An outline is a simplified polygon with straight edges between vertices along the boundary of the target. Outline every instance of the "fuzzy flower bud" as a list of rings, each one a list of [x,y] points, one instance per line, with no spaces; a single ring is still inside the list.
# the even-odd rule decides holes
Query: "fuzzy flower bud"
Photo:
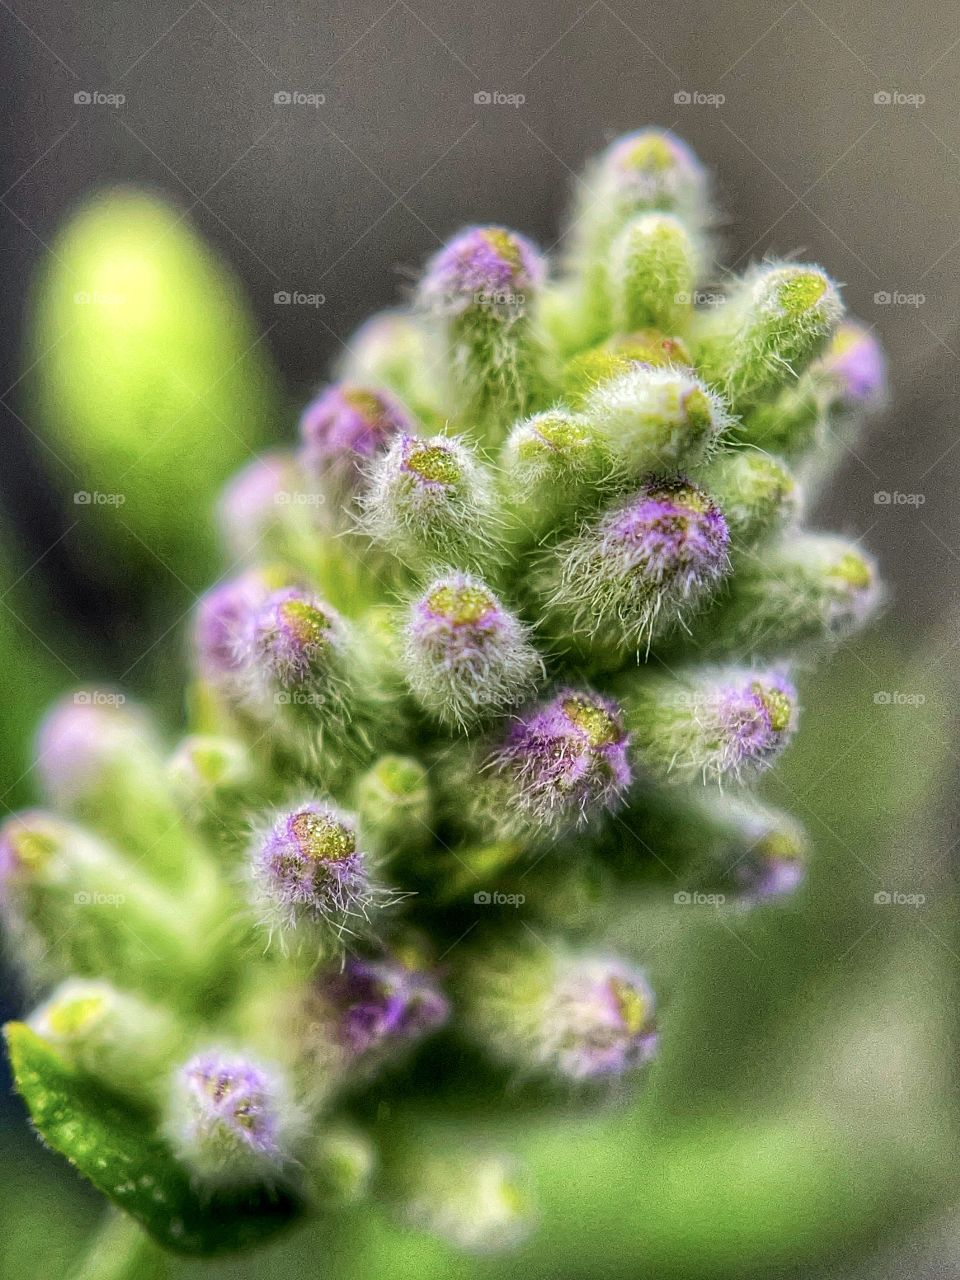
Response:
[[[770,766],[792,738],[799,717],[795,686],[781,673],[731,669],[701,669],[685,677],[644,676],[636,691],[626,700],[626,717],[635,746],[636,761],[661,781],[684,782],[700,777],[720,781],[757,773]]]
[[[438,1237],[456,1248],[475,1254],[490,1254],[512,1249],[519,1245],[532,1229],[533,1210],[524,1173],[514,1160],[496,1154],[465,1151],[443,1153],[418,1151],[416,1158],[409,1159],[396,1179],[399,1207],[403,1217],[412,1227]]]
[[[658,633],[672,630],[686,613],[705,603],[728,571],[728,530],[724,517],[706,493],[691,482],[679,479],[648,481],[628,504],[607,513],[551,553],[542,573],[541,589],[547,597],[550,615],[568,631],[589,635],[593,646],[617,655],[640,651]]]
[[[657,368],[672,367],[693,372],[692,358],[685,342],[679,337],[667,335],[655,329],[642,329],[632,333],[615,335],[603,343],[581,352],[565,364],[563,376],[563,390],[567,402],[579,408],[599,385],[630,372],[640,365]]]
[[[756,654],[790,653],[799,644],[820,641],[834,642],[852,634],[876,612],[882,597],[874,560],[853,543],[833,535],[801,533],[763,549],[762,554],[738,567],[729,594],[719,605],[715,619],[711,619],[711,634],[715,649],[747,651]]]
[[[526,238],[499,226],[476,226],[463,230],[430,260],[420,286],[420,305],[440,322],[442,340],[449,350],[449,391],[452,407],[465,427],[478,427],[489,444],[498,444],[511,420],[533,410],[541,393],[540,348],[532,323],[532,310],[545,279],[545,267],[540,253]]]
[[[874,409],[883,401],[886,389],[886,363],[881,346],[873,334],[857,321],[847,320],[840,324],[824,354],[811,368],[811,372],[817,381],[829,381],[833,394],[833,406],[845,412]]]
[[[304,469],[325,496],[331,519],[343,513],[361,487],[365,473],[372,459],[383,453],[397,434],[413,434],[414,423],[406,410],[392,393],[351,383],[338,383],[326,388],[305,410],[300,420],[300,432],[303,443],[301,457]]]
[[[449,1005],[433,978],[413,957],[409,963],[399,957],[366,958],[350,955],[337,970],[320,974],[314,979],[307,997],[304,1017],[310,1029],[304,1050],[321,1085],[331,1073],[353,1084],[361,1073],[368,1077],[387,1062],[395,1062],[405,1051],[443,1025],[449,1016]]]
[[[370,845],[385,859],[392,859],[427,846],[432,838],[432,801],[427,769],[413,757],[389,754],[380,757],[369,770],[358,779],[353,794],[353,804]]]
[[[157,1105],[161,1087],[183,1034],[171,1012],[101,981],[71,979],[63,983],[30,1017],[27,1024],[63,1057],[89,1075],[141,1103]]]
[[[465,976],[465,1023],[471,1035],[500,1063],[524,1075],[545,1075],[568,1081],[583,1082],[617,1079],[649,1062],[657,1050],[654,998],[645,973],[613,957],[522,948],[519,952],[501,951],[472,964]]]
[[[804,882],[809,852],[809,839],[800,824],[788,814],[741,802],[732,806],[732,816],[738,825],[742,851],[725,870],[728,879],[740,894],[743,903],[754,904],[791,895]]]
[[[489,474],[461,440],[438,435],[427,439],[405,434],[397,436],[386,454],[373,465],[362,501],[364,531],[398,555],[415,563],[433,558],[459,563],[473,563],[486,552],[497,517],[493,489]]]
[[[700,349],[700,366],[707,379],[721,385],[733,409],[739,413],[796,378],[825,347],[844,311],[836,284],[818,267],[790,264],[757,268],[746,277],[739,289],[723,307],[716,308],[705,322],[705,340]]]
[[[394,394],[422,421],[431,421],[439,415],[435,384],[440,373],[439,362],[433,360],[424,327],[412,313],[397,308],[374,314],[350,338],[338,369],[338,376],[349,383],[386,389]]]
[[[294,506],[306,496],[302,491],[303,483],[294,459],[290,454],[277,451],[256,458],[234,476],[223,491],[218,506],[217,521],[227,553],[234,561],[249,562],[266,554],[281,554],[285,548],[285,522]]]
[[[614,325],[620,333],[651,327],[671,332],[677,328],[690,306],[698,268],[696,247],[684,223],[670,214],[649,213],[638,216],[629,222],[612,245],[610,275]]]
[[[656,368],[638,364],[624,373],[598,384],[584,401],[582,412],[585,419],[606,441],[614,459],[631,478],[639,478],[651,472],[672,471],[683,465],[701,460],[722,435],[730,421],[722,401],[689,371],[671,367]]]
[[[771,532],[791,521],[799,513],[800,493],[794,477],[775,457],[755,449],[742,448],[723,451],[698,473],[698,478],[722,511],[728,528],[732,547],[737,550],[751,547]]]
[[[194,616],[193,645],[197,672],[201,679],[230,694],[235,694],[243,677],[243,671],[249,648],[249,629],[257,608],[274,591],[289,584],[290,576],[281,570],[256,568],[216,585],[202,597]]]
[[[175,1075],[165,1128],[175,1152],[200,1185],[215,1189],[274,1184],[288,1169],[298,1122],[280,1074],[243,1057],[215,1048],[195,1055]]]
[[[422,706],[441,722],[466,728],[526,698],[543,666],[522,625],[478,577],[455,572],[436,578],[423,595],[411,605],[404,629],[403,669],[407,683]]]
[[[180,742],[167,764],[167,771],[172,789],[182,808],[193,821],[200,822],[208,814],[219,813],[220,809],[240,801],[242,793],[250,787],[254,775],[253,762],[246,746],[235,738],[210,735],[191,735]]]
[[[517,422],[504,444],[500,454],[500,467],[509,504],[513,537],[522,542],[536,542],[543,533],[569,520],[585,507],[597,504],[610,486],[613,468],[609,447],[600,432],[583,418],[559,407]]]
[[[280,815],[267,833],[256,840],[252,854],[253,897],[266,928],[279,931],[282,946],[287,932],[302,926],[312,927],[339,943],[355,921],[363,919],[377,892],[371,886],[366,857],[361,849],[354,819],[323,801],[311,801]]]
[[[569,689],[561,691],[550,701],[522,714],[513,724],[487,763],[495,775],[491,807],[499,821],[518,824],[557,831],[581,825],[619,807],[633,777],[628,760],[629,741],[617,703],[593,693]]]

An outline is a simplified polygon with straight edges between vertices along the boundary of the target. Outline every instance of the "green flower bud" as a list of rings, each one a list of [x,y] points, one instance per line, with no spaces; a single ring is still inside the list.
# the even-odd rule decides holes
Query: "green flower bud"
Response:
[[[682,339],[666,335],[655,329],[644,329],[632,333],[613,336],[605,342],[580,353],[568,362],[563,373],[563,393],[568,403],[579,409],[596,387],[634,369],[638,364],[656,367],[681,366],[693,372],[690,352]]]
[[[337,1208],[356,1203],[364,1199],[370,1189],[377,1163],[376,1151],[368,1137],[356,1129],[343,1124],[336,1124],[319,1132],[312,1150],[308,1153],[305,1163],[309,1173],[311,1188],[317,1201],[325,1207]]]
[[[28,1025],[66,1060],[114,1091],[120,1092],[138,1103],[156,1107],[162,1099],[163,1088],[185,1033],[170,1011],[98,980],[68,979],[28,1018]]]
[[[668,332],[676,331],[689,312],[698,266],[696,249],[690,233],[679,219],[669,214],[646,213],[631,220],[616,239],[612,247],[610,269],[613,318],[616,329],[623,333],[648,327],[661,328]]]
[[[734,552],[751,547],[768,534],[796,517],[800,504],[800,493],[796,482],[788,470],[776,459],[758,450],[743,448],[722,451],[697,473],[697,478],[722,511],[730,534],[731,547]]]
[[[710,632],[715,648],[724,651],[745,651],[760,655],[788,654],[799,644],[843,640],[866,622],[879,606],[882,597],[874,560],[849,541],[832,535],[799,533],[777,544],[765,546],[762,553],[748,563],[739,564],[730,584],[729,593],[711,617]]]
[[[656,368],[639,365],[598,385],[584,400],[582,417],[605,440],[616,463],[630,478],[638,480],[652,472],[674,471],[702,459],[725,431],[730,421],[722,399],[691,373],[674,367]]]
[[[716,308],[703,318],[703,338],[698,353],[700,370],[708,380],[720,385],[735,412],[740,413],[758,401],[778,391],[788,381],[798,378],[809,363],[824,349],[843,313],[838,287],[819,267],[790,264],[758,267],[748,274],[724,306]]]
[[[429,844],[432,838],[432,804],[427,769],[412,756],[386,755],[379,758],[371,768],[358,779],[354,792],[354,807],[371,847],[384,858],[391,858],[417,850]]]
[[[498,1253],[518,1246],[532,1228],[532,1206],[524,1172],[513,1160],[499,1155],[465,1150],[442,1151],[426,1149],[411,1157],[393,1177],[395,1192],[402,1216],[412,1226],[437,1237],[459,1249],[478,1254]]]

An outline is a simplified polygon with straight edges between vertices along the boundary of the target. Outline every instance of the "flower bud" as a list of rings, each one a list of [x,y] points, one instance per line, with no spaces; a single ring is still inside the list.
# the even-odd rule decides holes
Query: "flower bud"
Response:
[[[368,1078],[386,1064],[398,1061],[411,1047],[441,1027],[449,1017],[449,1006],[434,978],[414,956],[408,960],[384,955],[376,960],[349,954],[337,969],[319,973],[312,982],[305,1002],[304,1021],[309,1029],[302,1049],[314,1087],[329,1088],[332,1076],[346,1086]]]
[[[303,481],[293,457],[287,453],[276,451],[256,458],[233,477],[221,494],[217,511],[217,522],[228,554],[234,562],[248,563],[266,555],[280,555],[287,553],[289,537],[287,527],[296,499],[303,497]]]
[[[494,774],[490,806],[498,822],[558,831],[582,825],[620,807],[623,795],[633,780],[627,754],[629,742],[617,703],[593,693],[569,689],[561,691],[550,701],[522,714],[510,727],[503,741],[491,754],[487,766]]]
[[[408,685],[421,705],[439,721],[465,729],[525,699],[544,666],[529,640],[526,629],[479,578],[454,571],[436,579],[410,607],[404,629],[403,671]]]
[[[301,457],[304,469],[326,499],[327,517],[345,527],[348,514],[371,460],[385,452],[396,435],[414,433],[414,423],[407,411],[391,393],[352,383],[338,383],[326,388],[305,410],[300,420],[300,432],[303,443]]]
[[[442,343],[448,352],[450,407],[465,429],[477,428],[488,444],[498,444],[511,421],[539,407],[535,402],[542,395],[541,354],[531,314],[545,279],[545,266],[539,251],[524,237],[498,226],[476,226],[463,230],[429,261],[418,295],[422,307],[440,322]]]
[[[636,762],[661,781],[686,782],[698,777],[720,781],[752,774],[768,768],[791,740],[798,721],[797,691],[781,672],[703,668],[682,677],[644,675],[626,702],[626,718],[634,741]]]
[[[563,375],[563,391],[567,402],[579,409],[599,385],[632,371],[640,364],[657,368],[671,367],[693,372],[692,358],[684,340],[674,336],[668,336],[655,329],[642,329],[633,333],[616,335],[599,345],[581,352],[566,364]]]
[[[428,846],[434,837],[431,826],[433,805],[428,779],[428,770],[412,756],[384,755],[379,758],[370,769],[359,778],[354,788],[353,801],[362,828],[371,846],[385,859],[393,859]]]
[[[243,672],[249,649],[249,629],[258,607],[272,592],[291,584],[292,575],[279,568],[256,568],[216,585],[201,598],[194,617],[193,644],[196,669],[200,678],[216,688],[235,696],[244,679]]]
[[[606,442],[614,459],[631,478],[638,479],[651,472],[672,471],[683,465],[700,461],[726,430],[730,420],[721,400],[690,372],[671,367],[655,368],[638,364],[626,372],[598,384],[585,399],[582,412],[588,424],[595,428]]]
[[[723,870],[727,879],[739,893],[744,904],[754,904],[791,895],[804,882],[809,851],[809,840],[801,825],[791,816],[780,811],[742,802],[730,802],[729,817],[737,826],[739,847],[735,851],[735,856]]]
[[[759,267],[752,271],[725,305],[714,310],[704,321],[704,340],[699,351],[699,367],[708,381],[719,383],[735,412],[739,413],[779,390],[788,380],[796,379],[825,347],[844,311],[836,284],[818,267],[791,264]]]
[[[535,950],[525,947],[513,952],[502,950],[473,963],[465,975],[465,1027],[493,1058],[524,1075],[547,1075],[564,1081],[583,1082],[617,1079],[647,1064],[656,1052],[657,1042],[653,993],[643,972],[615,958],[591,953],[570,954],[553,947]]]
[[[370,1190],[377,1164],[376,1150],[368,1137],[352,1127],[341,1124],[322,1129],[305,1161],[309,1171],[311,1188],[314,1197],[323,1207],[334,1208],[355,1204],[363,1199]]]
[[[405,434],[396,437],[389,450],[371,469],[367,490],[363,497],[363,529],[376,541],[383,544],[401,558],[417,563],[434,558],[458,564],[476,562],[489,546],[494,524],[498,521],[492,484],[487,470],[461,440],[440,436],[425,439]]]
[[[430,1233],[456,1248],[475,1254],[491,1254],[511,1249],[519,1245],[532,1229],[533,1211],[524,1173],[514,1160],[496,1154],[467,1151],[438,1152],[435,1148],[420,1151],[406,1162],[395,1182],[400,1209],[405,1220],[416,1229]]]
[[[599,504],[611,485],[613,465],[608,446],[598,430],[582,418],[558,407],[517,422],[504,444],[500,454],[500,466],[509,507],[511,530],[514,539],[523,543],[536,542],[545,533],[574,518],[580,510]]]
[[[49,711],[39,730],[36,753],[43,795],[58,812],[88,824],[165,880],[181,885],[190,879],[202,854],[183,829],[168,779],[161,746],[148,714],[119,694],[82,691],[64,698]]]
[[[219,1190],[274,1183],[288,1171],[299,1124],[284,1081],[276,1071],[225,1050],[213,1049],[196,1054],[176,1073],[168,1108],[165,1130],[175,1152],[201,1186]]]
[[[338,376],[348,383],[385,389],[399,398],[420,422],[431,422],[441,416],[437,401],[436,383],[439,376],[439,363],[434,359],[423,326],[413,314],[398,308],[373,314],[350,338],[338,367]]]
[[[721,451],[698,474],[698,478],[723,513],[733,550],[742,550],[753,546],[772,531],[782,527],[798,515],[800,504],[800,494],[796,481],[782,463],[768,454],[755,449],[740,448]]]
[[[827,349],[811,368],[811,373],[817,382],[828,383],[832,391],[831,407],[846,412],[875,409],[883,401],[886,390],[886,363],[882,348],[874,335],[861,324],[853,320],[846,320],[838,326]]]
[[[610,288],[615,328],[621,333],[651,327],[673,332],[683,321],[690,308],[698,266],[696,246],[685,225],[675,216],[659,213],[645,213],[631,220],[618,235],[612,246],[610,268]]]
[[[39,977],[77,975],[116,979],[133,988],[139,986],[169,993],[172,984],[185,983],[204,962],[196,932],[202,924],[190,903],[169,898],[110,846],[71,823],[36,810],[13,815],[0,827],[0,916],[25,970]]]
[[[699,237],[710,220],[707,173],[687,145],[666,130],[647,129],[626,135],[612,143],[587,173],[576,204],[570,232],[573,249],[573,265],[581,287],[581,306],[586,316],[586,326],[595,341],[609,333],[612,327],[611,260],[613,243],[629,220],[640,214],[656,211],[675,215],[685,226],[690,237]],[[699,274],[706,248],[693,240],[694,275]]]
[[[266,834],[257,838],[252,855],[253,896],[266,928],[279,931],[281,947],[287,933],[301,927],[311,928],[328,942],[339,944],[355,922],[363,918],[376,897],[354,819],[324,801],[310,801],[280,815]]]
[[[207,735],[192,735],[182,740],[167,763],[168,778],[180,809],[194,825],[213,838],[227,825],[237,827],[233,819],[245,820],[244,803],[255,783],[255,772],[250,753],[242,742],[232,737]]]
[[[29,1026],[68,1061],[112,1090],[125,1094],[138,1103],[155,1106],[184,1032],[169,1010],[122,991],[102,981],[69,978],[28,1018]]]
[[[874,561],[855,544],[834,535],[798,533],[782,542],[764,546],[761,554],[740,566],[732,577],[730,591],[711,620],[712,646],[721,651],[743,650],[756,654],[786,654],[802,643],[822,641],[836,642],[852,634],[874,614],[883,598]]]
[[[648,646],[654,635],[669,632],[692,610],[706,602],[728,571],[728,529],[722,513],[699,487],[681,478],[648,481],[628,504],[607,513],[550,553],[541,576],[541,589],[548,598],[548,612],[568,633],[588,635],[592,647],[619,656]]]

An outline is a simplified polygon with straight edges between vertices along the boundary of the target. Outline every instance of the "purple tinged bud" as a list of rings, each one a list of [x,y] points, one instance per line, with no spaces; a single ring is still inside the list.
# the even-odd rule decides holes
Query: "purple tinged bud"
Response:
[[[320,485],[331,502],[342,503],[349,500],[360,487],[369,462],[387,448],[395,434],[414,432],[414,424],[407,410],[391,393],[350,383],[338,383],[326,388],[305,410],[300,422],[300,432],[303,443],[302,457],[306,471]]]
[[[149,718],[138,708],[128,704],[123,695],[98,691],[80,691],[62,700],[49,711],[39,730],[36,749],[37,767],[44,795],[58,808],[69,812],[113,778],[114,783],[138,758],[143,765],[160,765],[159,747]]]
[[[420,287],[420,298],[424,305],[440,314],[456,316],[475,311],[507,317],[523,313],[527,304],[541,288],[545,280],[545,266],[539,251],[525,237],[499,226],[477,226],[467,228],[457,235],[430,260]]]
[[[691,148],[677,136],[666,130],[648,128],[625,135],[611,144],[600,161],[604,184],[608,192],[633,211],[648,209],[675,210],[687,214],[704,211],[707,202],[708,184],[706,171]]]
[[[529,691],[538,674],[542,674],[542,664],[527,637],[526,629],[498,600],[480,579],[467,574],[453,572],[435,580],[410,609],[404,633],[404,671],[408,684],[421,703],[438,719],[465,727],[509,705],[516,705]]]
[[[633,779],[628,759],[629,741],[617,703],[593,693],[566,689],[549,701],[515,720],[502,744],[491,756],[488,765],[494,769],[500,786],[495,788],[497,806],[502,799],[520,821],[557,829],[570,825],[582,825],[605,812],[617,810]]]
[[[827,350],[812,370],[818,378],[826,377],[833,387],[841,408],[852,410],[859,408],[876,408],[883,400],[886,389],[886,363],[882,348],[872,333],[854,321],[844,321],[838,328]]]
[[[249,636],[249,664],[254,677],[272,689],[288,690],[299,689],[328,678],[332,661],[343,646],[345,637],[344,626],[338,614],[316,596],[297,588],[287,588],[269,595],[258,607],[252,620]]]
[[[239,560],[252,560],[258,553],[262,554],[271,534],[276,531],[284,513],[303,489],[293,458],[280,451],[257,457],[232,478],[223,491],[218,506],[218,522],[226,546],[233,557]]]
[[[271,587],[263,571],[254,570],[219,584],[206,593],[200,602],[195,616],[193,638],[196,663],[200,677],[216,685],[229,684],[237,679],[243,670],[249,649],[250,627],[258,606],[270,595]]]
[[[761,768],[766,766],[781,749],[795,728],[797,695],[795,687],[781,673],[774,673],[721,684],[717,687],[713,709],[717,731],[715,757],[709,770],[719,775],[738,774],[745,768]]]
[[[649,480],[627,505],[610,512],[558,549],[559,566],[547,569],[545,587],[552,588],[551,609],[592,635],[596,642],[617,652],[639,650],[658,631],[670,629],[685,612],[706,600],[729,571],[729,533],[723,515],[705,492],[688,480]]]
[[[359,846],[357,827],[352,818],[324,802],[314,800],[280,816],[253,850],[254,899],[264,913],[264,923],[285,930],[304,924],[323,926],[339,937],[347,930],[350,919],[364,916],[375,895],[370,883],[365,857]]]
[[[176,1153],[201,1185],[218,1188],[274,1183],[288,1165],[295,1122],[284,1083],[278,1074],[244,1057],[216,1049],[194,1055],[176,1074],[167,1122],[167,1132]]]
[[[465,994],[467,1026],[494,1057],[525,1074],[545,1074],[573,1082],[616,1080],[646,1065],[656,1053],[655,999],[645,972],[616,958],[592,953],[572,954],[552,949],[548,955],[524,949],[516,953],[495,953],[467,974],[472,988]]]

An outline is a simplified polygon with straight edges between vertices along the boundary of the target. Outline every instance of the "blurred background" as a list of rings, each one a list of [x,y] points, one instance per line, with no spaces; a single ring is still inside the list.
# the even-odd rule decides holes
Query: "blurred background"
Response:
[[[165,701],[171,726],[179,710],[168,691],[183,648],[183,619],[219,562],[205,513],[220,482],[262,447],[294,438],[296,414],[369,312],[402,299],[424,258],[464,221],[500,221],[562,248],[563,210],[584,160],[617,133],[651,122],[677,130],[717,173],[727,260],[737,269],[771,251],[817,260],[844,284],[850,310],[879,332],[889,354],[894,397],[866,443],[849,456],[812,522],[859,537],[882,561],[891,596],[883,623],[808,681],[806,730],[770,793],[809,824],[819,856],[802,904],[739,937],[705,925],[697,951],[697,998],[679,999],[674,1039],[687,1047],[661,1103],[708,1147],[728,1131],[744,1134],[738,1164],[689,1165],[678,1148],[673,1195],[629,1198],[613,1225],[556,1171],[536,1265],[575,1275],[584,1239],[642,1240],[626,1274],[952,1275],[960,1266],[955,1107],[957,934],[951,880],[955,857],[957,627],[960,574],[960,457],[955,410],[960,390],[960,13],[947,4],[731,0],[723,4],[569,0],[459,5],[430,0],[351,0],[351,4],[0,0],[2,129],[0,355],[0,692],[4,708],[0,801],[6,810],[30,799],[30,724],[55,692],[94,677]],[[0,1275],[65,1275],[100,1207],[29,1135],[15,1099],[0,1109],[0,1210],[11,1227],[0,1243]],[[541,1133],[531,1140],[545,1167],[569,1171],[571,1157],[597,1193],[611,1177],[628,1190],[636,1171],[617,1163],[617,1116],[600,1116],[589,1134]],[[129,334],[121,378],[101,367],[128,324],[114,296],[132,285],[182,307],[182,324]],[[389,1255],[392,1275],[467,1268],[368,1229],[363,1249],[334,1251],[344,1276]],[[149,279],[98,273],[103,246],[128,237],[153,245]],[[762,1134],[751,1147],[750,1126],[760,1112],[794,1140],[796,1182]],[[222,1265],[216,1275],[289,1275],[292,1243],[258,1261]],[[924,907],[875,909],[876,890],[924,896]],[[1,996],[6,1016],[26,999],[10,976]],[[749,1227],[766,1213],[770,1238]]]

